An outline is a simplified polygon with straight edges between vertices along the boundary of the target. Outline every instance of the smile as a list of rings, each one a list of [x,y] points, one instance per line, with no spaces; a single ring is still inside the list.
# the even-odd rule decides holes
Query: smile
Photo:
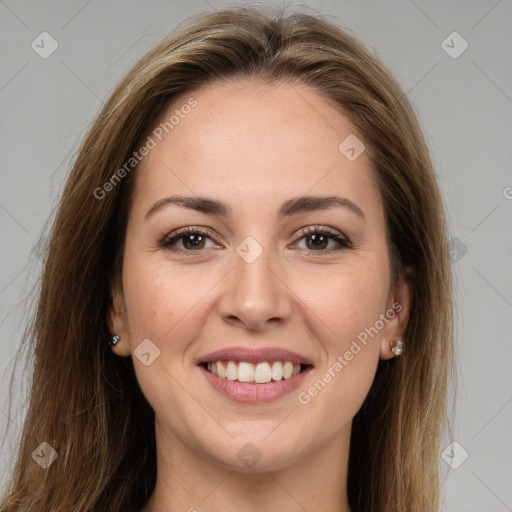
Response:
[[[264,361],[256,364],[242,361],[212,361],[204,364],[207,370],[220,378],[240,382],[258,384],[263,384],[275,381],[287,380],[305,370],[310,365],[296,364],[289,361],[280,361],[268,362]]]
[[[198,365],[199,369],[215,391],[232,401],[243,404],[267,403],[289,395],[301,385],[306,377],[313,369],[312,365],[293,364],[289,362],[283,362],[275,361],[271,363],[267,362],[256,363],[216,361]],[[221,374],[224,370],[224,377],[218,374],[220,369]]]

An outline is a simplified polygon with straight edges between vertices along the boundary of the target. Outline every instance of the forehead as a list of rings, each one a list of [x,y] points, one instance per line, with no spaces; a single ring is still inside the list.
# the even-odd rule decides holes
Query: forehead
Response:
[[[229,203],[244,198],[255,206],[262,206],[277,199],[276,191],[281,191],[280,201],[296,195],[340,193],[356,202],[380,204],[380,198],[373,179],[370,159],[367,151],[363,151],[355,160],[351,160],[338,148],[345,140],[356,141],[360,138],[347,116],[329,100],[313,88],[301,84],[280,82],[269,85],[242,83],[215,83],[201,90],[183,94],[172,102],[160,118],[155,128],[160,128],[158,137],[151,135],[156,144],[143,159],[138,170],[136,195],[147,200],[157,200],[167,193],[180,193],[188,195],[210,195]]]

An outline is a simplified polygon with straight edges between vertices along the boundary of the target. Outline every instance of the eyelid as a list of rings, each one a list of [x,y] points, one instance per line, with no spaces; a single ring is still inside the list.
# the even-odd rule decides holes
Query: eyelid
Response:
[[[319,255],[333,253],[343,249],[352,248],[353,245],[349,238],[336,229],[329,226],[315,225],[311,225],[300,229],[296,232],[294,245],[303,238],[310,234],[323,234],[334,240],[338,244],[337,248],[319,250],[297,249],[301,251]],[[200,249],[196,251],[176,248],[171,249],[171,242],[181,238],[189,234],[199,234],[207,237],[217,244],[216,239],[219,235],[209,228],[203,227],[188,226],[176,230],[162,238],[159,246],[172,252],[191,255],[194,253],[201,254],[205,249]]]
[[[335,229],[329,226],[317,225],[311,225],[303,228],[297,231],[296,236],[303,236],[312,233],[322,232],[328,234],[341,237],[345,237],[342,233]]]
[[[317,225],[311,225],[300,229],[296,235],[298,241],[310,234],[315,234],[319,233],[327,236],[330,238],[335,240],[339,247],[336,249],[327,249],[315,251],[311,250],[309,251],[304,249],[302,250],[310,253],[319,255],[333,253],[343,249],[350,249],[354,247],[352,241],[340,231],[329,226]]]
[[[171,241],[182,238],[188,234],[199,234],[209,238],[217,245],[216,238],[223,238],[215,232],[209,228],[205,227],[193,226],[188,226],[183,228],[180,228],[162,237],[158,245],[164,249],[168,249]],[[191,253],[195,252],[199,253],[201,251],[187,251],[180,249],[175,249],[174,252],[181,253]]]

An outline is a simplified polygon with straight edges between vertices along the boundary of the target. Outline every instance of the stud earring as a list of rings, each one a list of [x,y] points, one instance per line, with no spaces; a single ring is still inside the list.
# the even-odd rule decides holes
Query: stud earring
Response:
[[[113,335],[109,341],[108,342],[109,346],[112,347],[117,347],[115,346],[119,343],[120,337],[117,335]]]
[[[401,355],[403,351],[403,346],[404,344],[402,340],[396,340],[390,342],[392,352],[396,355]]]

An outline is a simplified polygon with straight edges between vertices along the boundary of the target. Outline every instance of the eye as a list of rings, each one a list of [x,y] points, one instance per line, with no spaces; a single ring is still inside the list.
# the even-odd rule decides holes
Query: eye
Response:
[[[343,249],[350,248],[351,246],[350,242],[339,233],[331,228],[325,227],[310,226],[299,231],[300,239],[305,241],[305,247],[299,248],[299,249],[313,252],[321,254],[334,252]],[[330,250],[328,247],[331,241],[334,243],[334,249],[331,244]]]
[[[312,252],[320,255],[334,252],[352,247],[351,243],[338,232],[332,228],[326,227],[310,226],[299,231],[300,241],[305,240],[305,247],[299,247],[299,250]],[[207,248],[207,241],[213,242],[213,233],[202,228],[187,227],[171,234],[163,239],[159,245],[164,249],[183,254],[199,253],[205,249],[219,246],[214,243]]]
[[[213,241],[210,232],[206,230],[192,227],[187,227],[164,238],[160,243],[160,247],[179,253],[187,253],[196,252],[209,247],[205,247],[207,240]],[[180,242],[182,246],[179,247]]]

